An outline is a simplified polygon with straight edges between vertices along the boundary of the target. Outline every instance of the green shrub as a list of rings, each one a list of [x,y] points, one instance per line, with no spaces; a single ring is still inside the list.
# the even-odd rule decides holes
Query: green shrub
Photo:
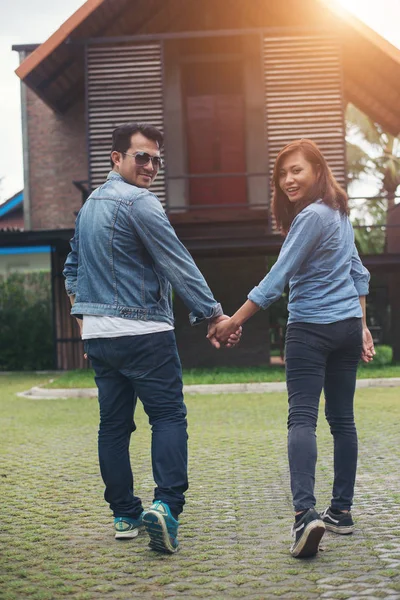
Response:
[[[372,362],[364,365],[368,367],[369,365],[374,366],[384,366],[388,365],[392,363],[393,354],[392,347],[385,345],[379,345],[374,347],[376,353]]]
[[[54,354],[52,316],[51,285],[49,273],[41,272],[27,274],[13,273],[6,278],[0,278],[0,371],[25,370],[42,370],[54,368]]]

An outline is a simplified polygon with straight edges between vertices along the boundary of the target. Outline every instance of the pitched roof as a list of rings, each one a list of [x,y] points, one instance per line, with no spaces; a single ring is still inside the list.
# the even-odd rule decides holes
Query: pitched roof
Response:
[[[17,74],[22,80],[37,67],[57,49],[61,44],[65,42],[86,19],[100,6],[104,3],[104,0],[88,0],[74,13],[43,43],[38,46],[23,62],[16,71]]]
[[[170,0],[148,0],[142,3],[138,0],[87,0],[48,40],[36,48],[20,65],[16,71],[17,75],[49,105],[62,113],[83,94],[84,71],[83,48],[77,43],[89,38],[145,33],[160,33],[180,30],[179,19],[183,13],[193,11],[198,0],[185,0],[185,4]],[[351,101],[393,135],[398,135],[400,131],[400,113],[397,109],[400,104],[400,51],[370,28],[339,5],[332,4],[332,0],[303,0],[301,13],[296,8],[296,0],[258,0],[258,5],[263,4],[265,14],[280,14],[281,23],[291,19],[291,13],[295,14],[297,21],[304,20],[300,25],[318,24],[318,20],[338,36],[342,43],[344,78],[344,92],[346,100]],[[234,9],[234,1],[230,0],[230,12]],[[217,6],[214,1],[210,6]]]
[[[0,219],[14,210],[18,208],[22,208],[23,198],[23,190],[19,191],[11,197],[6,200],[5,202],[0,205]]]

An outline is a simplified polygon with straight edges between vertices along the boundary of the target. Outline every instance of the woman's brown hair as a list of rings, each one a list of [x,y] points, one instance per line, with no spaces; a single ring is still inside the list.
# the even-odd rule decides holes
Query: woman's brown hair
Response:
[[[345,214],[349,214],[348,199],[346,192],[341,187],[334,177],[324,157],[316,144],[312,141],[308,139],[301,139],[292,142],[285,146],[279,153],[276,159],[273,172],[273,183],[274,189],[272,203],[272,209],[274,217],[278,226],[285,235],[287,233],[293,220],[305,207],[321,198],[324,203]],[[314,188],[309,197],[302,200],[296,203],[290,202],[287,196],[280,187],[279,182],[281,166],[283,159],[298,150],[312,166],[315,173],[318,167],[319,176]]]

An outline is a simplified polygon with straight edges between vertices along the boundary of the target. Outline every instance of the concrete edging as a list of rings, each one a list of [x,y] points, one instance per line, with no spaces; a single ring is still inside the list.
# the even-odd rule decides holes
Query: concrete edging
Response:
[[[286,392],[286,382],[265,382],[263,383],[244,383],[222,384],[208,384],[188,385],[183,388],[184,394],[189,395],[222,394],[252,394],[276,392]],[[97,388],[87,388],[55,389],[44,388],[38,386],[24,392],[18,393],[16,396],[34,399],[56,399],[79,398],[97,398]],[[382,387],[396,387],[400,386],[400,378],[373,378],[369,379],[358,379],[356,388]]]

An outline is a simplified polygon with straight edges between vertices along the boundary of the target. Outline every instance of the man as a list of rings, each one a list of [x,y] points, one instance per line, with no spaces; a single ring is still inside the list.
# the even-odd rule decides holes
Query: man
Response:
[[[72,306],[71,314],[84,321],[80,323],[85,350],[93,366],[99,396],[100,418],[98,444],[100,468],[105,487],[105,498],[113,512],[116,539],[137,537],[139,528],[143,523],[150,537],[150,547],[161,552],[174,553],[178,548],[178,516],[182,512],[187,488],[187,432],[186,409],[183,399],[181,366],[174,337],[171,284],[188,308],[192,325],[205,321],[212,325],[226,318],[189,253],[176,236],[157,197],[148,190],[162,165],[160,154],[163,142],[162,133],[150,124],[133,123],[120,126],[113,133],[111,160],[112,169],[105,183],[91,194],[77,216],[75,233],[63,272]],[[144,513],[140,498],[135,496],[129,453],[130,435],[135,430],[134,415],[137,395],[142,402],[152,428],[152,469],[156,484],[153,505]],[[229,339],[227,346],[235,345],[241,336],[239,331]],[[213,337],[210,343],[219,348],[219,342]]]

